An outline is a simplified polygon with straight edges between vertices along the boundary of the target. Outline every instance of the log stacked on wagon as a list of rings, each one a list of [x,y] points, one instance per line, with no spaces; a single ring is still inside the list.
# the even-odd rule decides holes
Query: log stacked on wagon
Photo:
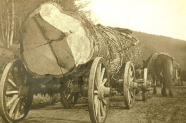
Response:
[[[30,71],[38,75],[63,75],[73,70],[80,65],[85,64],[92,60],[96,57],[103,57],[108,64],[108,68],[111,75],[113,75],[117,73],[123,64],[130,60],[135,63],[139,63],[140,54],[140,50],[138,46],[137,47],[138,40],[130,35],[128,30],[119,28],[108,27],[100,25],[94,25],[84,17],[70,12],[65,11],[58,5],[54,3],[49,2],[41,5],[40,7],[33,12],[29,16],[23,24],[21,31],[22,36],[21,45],[21,53],[25,64]]]

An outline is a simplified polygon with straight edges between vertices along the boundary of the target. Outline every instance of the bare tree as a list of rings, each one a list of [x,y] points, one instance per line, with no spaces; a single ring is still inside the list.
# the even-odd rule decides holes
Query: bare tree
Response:
[[[2,0],[1,4],[0,5],[0,27],[1,35],[0,33],[1,43],[0,42],[1,46],[3,43],[3,47],[10,48],[12,47],[14,43],[18,38],[17,36],[19,36],[18,33],[20,31],[18,31],[21,25],[21,24],[30,12],[31,11],[37,7],[39,5],[44,2],[52,1],[57,3],[63,7],[63,9],[68,11],[75,12],[83,14],[83,13],[82,11],[78,11],[85,7],[90,2],[80,2],[83,0],[25,0],[27,1],[19,0]],[[81,4],[76,4],[74,3],[78,1]],[[89,14],[87,14],[88,12],[84,13],[86,16]]]
[[[0,4],[2,5],[1,8],[2,6],[1,10],[2,8],[1,13],[1,18],[0,16],[1,20],[0,19],[1,23],[1,38],[5,47],[8,48],[13,45],[14,29],[15,24],[14,21],[15,21],[14,16],[14,6],[15,2],[14,4],[15,1],[13,0],[9,1],[11,0],[2,0],[4,1]]]
[[[11,3],[11,20],[10,29],[11,27],[9,34],[10,32],[10,40],[9,38],[10,46],[14,45],[13,44],[14,32],[14,20],[15,22],[14,15],[14,0],[12,0]]]

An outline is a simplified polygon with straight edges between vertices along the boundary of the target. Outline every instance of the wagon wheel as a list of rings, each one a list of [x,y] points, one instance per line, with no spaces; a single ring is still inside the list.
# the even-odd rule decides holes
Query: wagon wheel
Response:
[[[26,70],[23,64],[20,60],[18,60],[8,63],[3,72],[1,77],[0,88],[0,113],[2,117],[6,122],[10,122],[10,123],[18,121],[24,119],[28,113],[32,102],[33,96],[29,91],[30,91],[29,87],[27,84],[27,75]]]
[[[144,82],[142,90],[142,100],[145,101],[146,101],[148,96],[147,89],[148,85],[147,87],[147,68],[144,68],[144,76],[143,80]]]
[[[61,102],[65,109],[66,108],[68,109],[74,106],[77,102],[78,100],[79,92],[72,92],[71,90],[71,86],[72,82],[69,82],[65,83],[62,87],[62,88],[60,92],[60,96]]]
[[[110,88],[109,87],[109,74],[105,63],[103,58],[99,57],[97,57],[94,61],[91,67],[89,78],[88,98],[89,113],[91,121],[94,123],[100,123],[104,122],[106,118],[109,105]]]
[[[135,91],[134,86],[135,76],[135,72],[133,64],[129,61],[129,62],[126,63],[124,73],[123,89],[124,97],[124,102],[126,106],[126,108],[130,109],[134,101]]]

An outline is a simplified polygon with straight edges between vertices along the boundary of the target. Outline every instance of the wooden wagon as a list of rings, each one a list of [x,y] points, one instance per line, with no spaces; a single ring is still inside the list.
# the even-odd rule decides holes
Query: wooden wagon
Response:
[[[88,96],[88,103],[90,118],[92,122],[99,123],[105,121],[109,104],[109,96],[119,92],[124,95],[124,103],[129,109],[132,105],[134,100],[134,90],[138,85],[135,84],[135,71],[133,63],[137,65],[139,54],[138,40],[129,34],[128,35],[128,30],[117,28],[107,27],[100,25],[94,25],[82,16],[64,11],[61,7],[54,3],[48,2],[50,3],[45,3],[32,12],[24,22],[21,29],[20,52],[21,56],[21,60],[16,60],[7,64],[2,75],[0,85],[0,112],[3,119],[8,122],[18,121],[24,119],[28,113],[33,99],[33,83],[36,83],[50,81],[54,82],[59,81],[62,86],[60,87],[61,101],[65,108],[70,108],[73,97],[73,103],[76,103],[78,97],[78,93],[83,91],[85,96]],[[68,81],[72,79],[74,80],[69,87]],[[88,78],[88,82],[83,80]]]

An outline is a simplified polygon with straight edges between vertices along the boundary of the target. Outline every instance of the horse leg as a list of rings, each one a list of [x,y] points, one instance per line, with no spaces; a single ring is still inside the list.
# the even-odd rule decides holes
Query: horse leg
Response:
[[[173,97],[172,86],[169,90],[168,88],[169,92],[169,96],[172,97]]]
[[[156,85],[157,84],[155,79],[153,79],[154,85],[154,89],[153,94],[156,95],[157,94],[157,90]]]
[[[155,84],[153,94],[156,95],[157,93],[157,89]]]
[[[161,92],[162,96],[167,96],[166,87],[166,82],[164,81],[162,81],[162,87]]]
[[[162,74],[158,74],[158,77],[162,86],[161,92],[162,96],[167,96],[166,87],[167,87],[164,76]]]
[[[172,86],[172,82],[170,80],[167,84],[167,89],[169,93],[169,96],[172,97],[173,97]]]
[[[183,86],[183,82],[180,78],[181,84],[181,86]]]
[[[169,96],[172,97],[173,97],[172,87],[172,83],[170,82],[168,83],[167,84],[167,89],[169,93]]]

